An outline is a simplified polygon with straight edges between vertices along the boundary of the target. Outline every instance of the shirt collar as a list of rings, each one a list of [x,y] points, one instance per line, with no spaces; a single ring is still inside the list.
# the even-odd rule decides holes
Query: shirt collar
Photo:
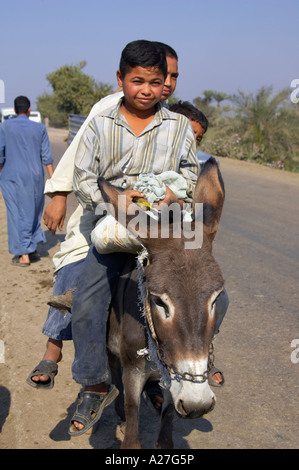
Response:
[[[161,124],[163,120],[177,120],[178,116],[174,113],[170,112],[165,105],[160,102],[158,102],[156,106],[157,111],[153,120],[153,123],[156,125]],[[122,114],[120,110],[121,105],[122,106],[124,99],[124,97],[121,97],[118,102],[116,106],[111,113],[111,110],[103,113],[104,116],[108,116],[116,120],[116,123],[123,123],[124,119]]]

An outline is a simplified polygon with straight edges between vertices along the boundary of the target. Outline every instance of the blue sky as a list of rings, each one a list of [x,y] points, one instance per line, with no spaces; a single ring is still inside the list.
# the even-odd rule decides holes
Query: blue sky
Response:
[[[176,93],[177,98],[191,101],[207,89],[235,93],[238,89],[254,93],[262,86],[273,86],[274,92],[289,86],[292,80],[299,77],[299,0],[293,0],[147,0],[12,0],[0,0],[0,78],[5,84],[5,101],[0,107],[12,107],[14,97],[21,94],[27,95],[31,100],[33,108],[37,96],[52,91],[46,79],[47,74],[66,64],[74,64],[86,59],[87,65],[83,71],[98,80],[116,86],[115,74],[123,47],[129,42],[136,39],[157,40],[171,45],[177,51],[179,58],[179,78]]]

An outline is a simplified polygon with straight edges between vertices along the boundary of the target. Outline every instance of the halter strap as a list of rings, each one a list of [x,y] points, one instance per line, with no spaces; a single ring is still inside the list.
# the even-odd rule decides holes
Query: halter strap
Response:
[[[139,288],[142,294],[143,312],[149,329],[150,335],[155,344],[157,357],[160,362],[162,367],[166,369],[168,373],[174,375],[175,380],[183,380],[200,383],[204,383],[208,378],[208,374],[213,366],[214,358],[214,350],[212,342],[209,348],[209,352],[207,369],[201,374],[192,374],[187,372],[181,373],[173,366],[169,366],[164,360],[161,355],[160,348],[152,317],[150,305],[150,291],[144,286],[140,285],[143,280],[145,267],[150,264],[147,250],[143,250],[138,257],[139,286]],[[145,260],[147,264],[144,264]]]

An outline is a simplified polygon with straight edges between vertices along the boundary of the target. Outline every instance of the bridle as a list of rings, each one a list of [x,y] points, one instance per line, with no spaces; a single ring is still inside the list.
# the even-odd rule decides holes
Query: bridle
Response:
[[[164,359],[153,322],[150,304],[150,291],[145,287],[143,290],[143,299],[139,299],[143,302],[143,312],[150,335],[155,345],[157,357],[161,364],[173,377],[176,381],[184,380],[199,383],[205,383],[208,379],[208,375],[213,366],[214,360],[214,348],[212,342],[209,347],[209,348],[207,369],[201,374],[193,374],[186,372],[180,373],[175,366],[167,364]],[[141,289],[141,282],[144,286],[144,268],[149,265],[149,257],[147,251],[143,250],[138,258],[139,287]]]

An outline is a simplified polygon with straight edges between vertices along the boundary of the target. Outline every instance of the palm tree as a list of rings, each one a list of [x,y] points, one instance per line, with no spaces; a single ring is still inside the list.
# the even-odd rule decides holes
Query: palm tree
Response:
[[[209,126],[213,126],[215,119],[215,107],[210,105],[213,99],[213,94],[214,94],[213,90],[204,90],[202,93],[203,97],[201,96],[196,97],[198,98],[193,99],[193,103],[195,107],[205,114],[209,122]]]
[[[222,92],[213,91],[213,98],[217,103],[217,112],[219,117],[220,111],[220,103],[225,100],[228,99],[228,95],[226,93]]]
[[[292,117],[292,113],[286,105],[286,101],[289,95],[289,89],[284,89],[272,96],[272,87],[262,87],[255,95],[249,94],[239,91],[237,95],[233,95],[230,99],[235,104],[235,118],[232,123],[234,128],[234,132],[238,132],[242,137],[243,141],[247,143],[249,147],[259,149],[254,152],[257,158],[262,157],[267,161],[283,160],[292,153],[292,145],[291,130],[293,123],[291,123]]]

